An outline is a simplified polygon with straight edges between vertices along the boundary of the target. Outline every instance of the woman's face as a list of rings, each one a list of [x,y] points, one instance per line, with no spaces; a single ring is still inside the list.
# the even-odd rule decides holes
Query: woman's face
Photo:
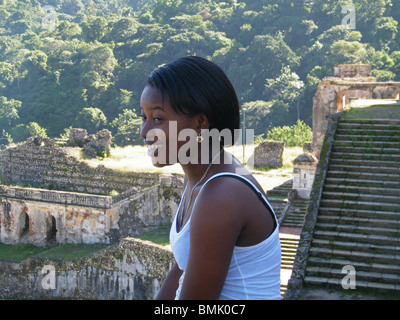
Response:
[[[182,155],[178,150],[190,140],[195,140],[196,132],[200,132],[200,128],[204,125],[204,116],[200,115],[192,117],[179,113],[174,112],[170,104],[169,96],[165,91],[164,96],[164,102],[163,104],[161,91],[151,85],[147,85],[143,90],[140,101],[142,122],[140,134],[144,140],[148,148],[148,155],[152,157],[153,166],[160,167],[177,163],[181,163],[180,159]],[[195,136],[184,140],[178,134],[181,133],[192,132]]]

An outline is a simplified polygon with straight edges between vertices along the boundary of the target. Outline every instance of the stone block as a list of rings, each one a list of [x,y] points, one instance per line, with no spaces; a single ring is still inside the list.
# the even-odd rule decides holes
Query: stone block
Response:
[[[254,151],[254,166],[265,166],[271,168],[278,168],[282,167],[282,162],[283,162],[282,158],[284,147],[284,142],[264,141],[257,146]]]

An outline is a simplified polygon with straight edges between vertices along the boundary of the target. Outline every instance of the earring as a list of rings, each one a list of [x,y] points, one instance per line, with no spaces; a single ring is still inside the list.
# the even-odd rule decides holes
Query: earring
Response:
[[[200,143],[203,141],[203,136],[199,133],[196,138],[196,140],[199,144]]]

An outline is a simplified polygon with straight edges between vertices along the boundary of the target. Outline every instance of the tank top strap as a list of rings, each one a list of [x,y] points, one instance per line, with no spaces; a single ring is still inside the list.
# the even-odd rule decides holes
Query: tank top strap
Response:
[[[250,187],[257,195],[259,199],[263,202],[271,214],[274,220],[274,229],[278,222],[276,215],[273,209],[268,200],[255,184],[247,178],[235,173],[229,172],[221,172],[211,176],[202,186],[199,192],[200,193],[202,189],[208,182],[218,177],[223,176],[227,176],[240,180]],[[195,205],[197,198],[196,199],[194,205]]]

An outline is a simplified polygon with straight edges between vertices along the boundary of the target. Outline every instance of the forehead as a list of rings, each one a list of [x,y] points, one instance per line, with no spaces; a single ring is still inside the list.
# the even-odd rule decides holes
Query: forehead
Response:
[[[160,89],[156,88],[151,85],[147,85],[143,90],[140,100],[141,107],[144,109],[156,107],[159,107],[165,110],[169,108],[170,108],[169,96],[168,95],[165,91],[163,96],[162,93]]]

